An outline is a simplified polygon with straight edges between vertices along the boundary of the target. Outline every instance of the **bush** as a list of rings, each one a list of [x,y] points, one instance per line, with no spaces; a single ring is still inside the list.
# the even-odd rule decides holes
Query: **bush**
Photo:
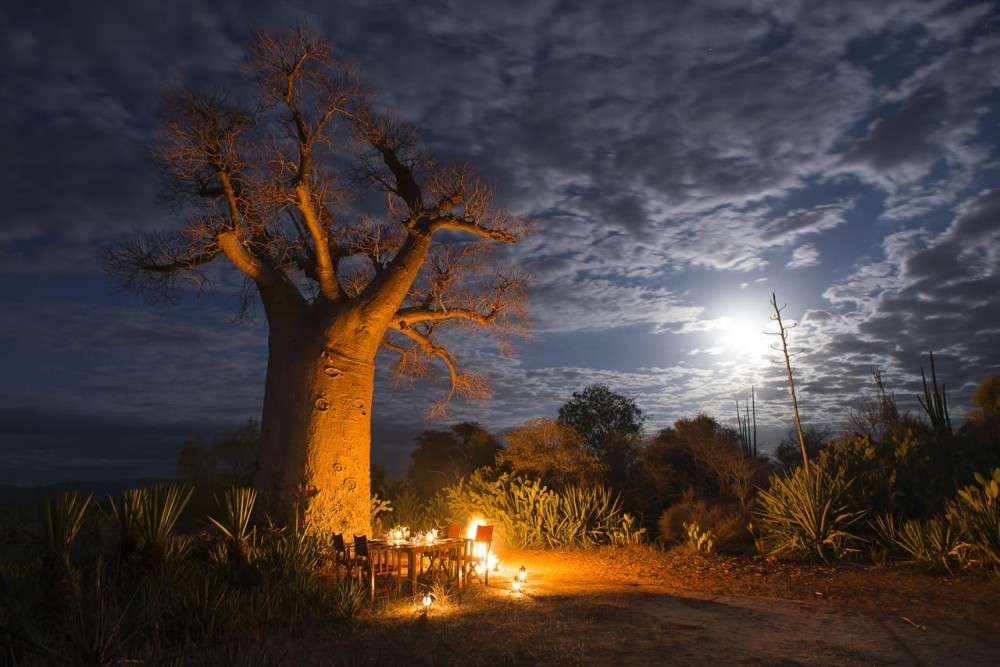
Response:
[[[368,603],[368,593],[364,586],[357,583],[352,578],[347,578],[338,581],[333,591],[333,598],[332,602],[334,614],[337,619],[348,624],[353,622],[361,613]]]
[[[386,527],[381,515],[388,515],[393,513],[394,509],[391,501],[382,498],[376,493],[371,495],[370,508],[370,519],[371,535],[376,536],[383,534]]]
[[[772,465],[765,459],[747,455],[736,432],[720,424],[716,419],[703,414],[691,419],[678,419],[671,428],[664,429],[648,444],[643,453],[646,489],[642,503],[645,513],[652,518],[660,516],[663,509],[685,504],[694,495],[726,508],[734,504],[741,508],[735,513],[744,514],[752,503],[757,487],[764,486]],[[682,520],[669,522],[665,542],[683,541]],[[729,531],[735,536],[746,531]],[[726,510],[727,517],[734,513]],[[740,525],[746,523],[741,516]]]
[[[989,479],[977,473],[975,479],[977,484],[970,485],[959,491],[956,499],[949,503],[948,514],[959,526],[963,535],[984,565],[1000,572],[1000,468],[996,468]]]
[[[841,558],[856,550],[852,545],[860,540],[851,530],[852,526],[864,516],[865,512],[852,510],[846,501],[851,482],[838,475],[832,474],[815,464],[806,469],[798,468],[785,475],[772,475],[769,489],[758,494],[758,505],[753,512],[756,522],[758,550],[769,556],[818,557],[825,561],[832,557]]]
[[[620,498],[603,486],[586,487],[568,486],[560,492],[553,491],[540,482],[505,473],[492,480],[490,469],[481,469],[470,476],[469,480],[444,489],[453,515],[467,517],[477,514],[485,516],[496,526],[502,540],[512,546],[527,548],[550,548],[564,546],[591,546],[601,544],[622,544],[640,541],[645,531],[639,527],[633,516],[623,511]]]
[[[911,562],[924,565],[930,569],[951,572],[951,564],[963,564],[967,544],[962,540],[959,532],[947,517],[937,516],[927,520],[905,520],[899,524],[891,515],[883,515],[875,518],[871,525],[879,541],[890,555],[895,554],[902,555]]]
[[[303,582],[318,575],[326,560],[327,554],[327,546],[317,535],[311,534],[296,522],[291,526],[280,528],[273,527],[266,533],[257,549],[255,564],[264,578],[271,582]]]
[[[377,527],[380,531],[391,525],[406,525],[417,531],[424,531],[447,524],[452,519],[448,499],[445,491],[438,492],[428,500],[423,500],[409,484],[404,483],[398,486],[388,502],[389,509],[383,507],[377,522],[373,524],[373,530]]]
[[[683,544],[688,538],[686,525],[696,524],[701,528],[713,534],[717,546],[723,550],[736,548],[749,543],[752,536],[747,527],[748,519],[736,503],[725,505],[694,498],[693,493],[687,493],[681,500],[664,511],[658,520],[659,540],[664,545]]]

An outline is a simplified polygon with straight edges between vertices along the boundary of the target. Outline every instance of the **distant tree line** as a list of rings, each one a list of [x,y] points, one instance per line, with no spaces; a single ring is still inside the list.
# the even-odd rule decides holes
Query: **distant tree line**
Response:
[[[556,490],[572,485],[608,487],[620,495],[628,511],[640,517],[649,530],[666,541],[683,541],[685,526],[695,523],[711,528],[720,543],[748,543],[750,514],[758,490],[767,487],[771,473],[792,471],[803,463],[798,432],[790,431],[769,457],[747,448],[738,431],[705,414],[678,420],[652,434],[644,434],[645,416],[634,400],[600,383],[574,393],[553,417],[533,418],[499,437],[477,422],[461,422],[442,429],[429,429],[418,434],[404,479],[389,480],[380,466],[373,467],[372,492],[405,505],[427,504],[443,489],[479,471],[511,472],[537,480]],[[900,512],[908,517],[924,516],[979,472],[1000,464],[1000,376],[985,377],[973,395],[973,411],[958,429],[900,410],[876,371],[874,390],[850,407],[848,427],[841,433],[813,426],[804,426],[802,435],[809,458],[856,479],[856,487],[877,510]],[[254,476],[260,435],[257,422],[249,422],[235,432],[212,439],[194,439],[184,444],[177,462],[180,475],[190,481],[247,484]],[[936,391],[936,376],[929,390]]]

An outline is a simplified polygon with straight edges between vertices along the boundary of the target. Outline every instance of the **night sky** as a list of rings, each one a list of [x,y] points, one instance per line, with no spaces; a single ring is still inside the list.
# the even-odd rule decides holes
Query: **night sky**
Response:
[[[259,413],[265,369],[265,322],[235,322],[242,278],[220,261],[208,294],[189,294],[168,311],[117,290],[100,270],[99,250],[136,232],[177,227],[150,157],[163,86],[180,82],[196,87],[241,87],[242,47],[251,31],[307,23],[332,40],[343,59],[357,61],[382,102],[419,127],[433,155],[470,162],[497,187],[501,202],[534,221],[536,230],[514,253],[532,279],[533,338],[507,360],[487,341],[465,340],[457,354],[465,366],[483,371],[496,391],[490,403],[454,403],[450,420],[473,419],[499,431],[536,416],[551,416],[572,391],[597,381],[635,398],[654,429],[701,410],[733,423],[733,403],[756,384],[761,422],[771,437],[790,423],[786,388],[764,335],[772,289],[800,324],[793,334],[804,421],[836,426],[870,383],[870,367],[878,365],[902,404],[914,410],[921,354],[933,348],[957,414],[964,412],[974,382],[1000,365],[1000,6],[986,2],[651,2],[362,2],[284,3],[188,2],[8,3],[0,12],[0,137],[5,158],[0,183],[5,210],[0,232],[0,484],[171,474],[179,444],[190,434],[223,431]],[[382,369],[374,407],[376,460],[401,473],[415,432],[432,426],[422,416],[446,388],[443,381],[394,390]]]

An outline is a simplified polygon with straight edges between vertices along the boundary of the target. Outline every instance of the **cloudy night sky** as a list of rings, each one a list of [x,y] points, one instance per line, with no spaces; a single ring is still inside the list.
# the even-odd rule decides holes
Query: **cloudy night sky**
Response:
[[[836,426],[870,383],[870,368],[878,364],[902,404],[914,409],[922,353],[933,349],[956,413],[963,413],[976,380],[1000,366],[1000,5],[987,2],[539,2],[102,3],[8,3],[0,12],[3,81],[0,132],[5,162],[0,188],[6,207],[0,237],[0,483],[25,484],[172,474],[177,449],[190,434],[219,432],[258,415],[264,384],[266,324],[235,321],[242,278],[219,262],[210,291],[164,310],[117,289],[100,269],[100,250],[135,233],[177,227],[150,156],[164,86],[180,82],[197,88],[240,87],[244,44],[252,31],[307,23],[332,40],[341,58],[357,62],[382,103],[418,126],[433,155],[470,162],[495,185],[500,202],[534,221],[536,230],[513,254],[531,277],[532,338],[507,359],[487,340],[461,340],[458,357],[490,379],[496,394],[488,403],[454,403],[449,420],[474,419],[499,432],[532,417],[552,416],[573,391],[598,381],[638,400],[650,431],[702,410],[733,423],[734,400],[757,386],[760,421],[772,438],[790,424],[787,390],[764,335],[772,289],[799,325],[793,333],[804,421]],[[376,460],[401,473],[427,408],[447,389],[443,380],[395,390],[381,369],[374,408]]]

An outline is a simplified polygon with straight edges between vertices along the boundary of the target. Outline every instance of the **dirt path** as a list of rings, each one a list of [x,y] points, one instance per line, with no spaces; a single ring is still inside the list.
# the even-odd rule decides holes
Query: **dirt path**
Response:
[[[557,635],[568,624],[580,630],[566,645],[566,662],[589,664],[781,664],[830,665],[863,664],[893,665],[996,664],[1000,656],[1000,642],[977,633],[964,633],[947,623],[925,625],[904,615],[899,608],[871,609],[857,608],[824,600],[793,600],[754,595],[730,595],[686,590],[685,581],[666,577],[611,575],[588,559],[565,554],[510,551],[504,560],[514,568],[523,563],[529,570],[528,603],[553,619],[547,641],[562,641]],[[507,585],[499,576],[490,585],[501,588]]]

